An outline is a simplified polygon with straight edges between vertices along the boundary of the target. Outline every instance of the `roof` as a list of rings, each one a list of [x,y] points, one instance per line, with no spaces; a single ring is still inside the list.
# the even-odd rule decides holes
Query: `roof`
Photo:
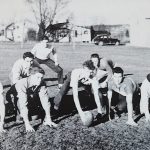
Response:
[[[51,24],[45,29],[48,30],[54,30],[65,29],[69,29],[67,28],[68,22],[64,22],[64,23]]]

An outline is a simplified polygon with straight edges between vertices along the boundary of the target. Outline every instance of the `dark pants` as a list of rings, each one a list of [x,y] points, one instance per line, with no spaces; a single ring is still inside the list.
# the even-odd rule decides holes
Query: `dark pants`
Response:
[[[57,94],[54,99],[54,105],[58,108],[59,108],[61,101],[64,95],[69,91],[71,78],[71,73],[70,71],[67,75],[67,79],[65,80],[63,85],[60,90]]]
[[[39,66],[40,67],[39,63],[40,64],[44,64],[48,66],[50,68],[55,72],[58,74],[58,82],[59,84],[63,84],[63,69],[58,65],[59,66],[55,66],[55,62],[53,60],[49,59],[43,60],[36,58],[34,60],[34,66]]]
[[[121,112],[127,112],[127,107],[126,96],[122,96],[122,95],[114,91],[113,92],[112,98],[111,105],[112,106],[118,107],[116,108]],[[139,91],[138,91],[134,93],[132,101],[133,106],[133,110],[137,112],[139,112],[139,108],[140,98]]]
[[[17,98],[18,100],[17,96],[17,92],[15,88],[15,83],[14,86],[13,84],[7,92],[6,95],[6,99],[8,103],[8,114],[9,114],[15,113],[15,117],[17,114],[17,106],[16,108],[17,104]]]
[[[119,111],[124,112],[122,111],[127,111],[127,106],[126,97],[121,95],[122,94],[116,93],[118,92],[113,91],[111,103],[111,106],[115,106]]]
[[[33,87],[27,89],[27,98],[28,102],[27,107],[29,111],[28,113],[30,117],[31,116],[35,114],[37,114],[43,117],[44,113],[44,112],[39,96],[39,88],[36,88],[35,92],[34,90],[33,92],[32,88]],[[6,100],[8,101],[9,105],[10,108],[11,106],[11,110],[13,108],[15,116],[16,116],[20,113],[18,103],[17,92],[14,84],[12,87],[11,85],[11,87],[6,94]],[[41,83],[44,84],[46,83]]]

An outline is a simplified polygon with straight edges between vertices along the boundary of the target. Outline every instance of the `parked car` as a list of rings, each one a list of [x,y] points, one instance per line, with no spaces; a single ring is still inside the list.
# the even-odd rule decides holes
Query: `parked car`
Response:
[[[98,45],[102,45],[100,46],[108,44],[111,45],[119,45],[120,44],[120,40],[113,38],[112,39],[110,35],[97,35],[97,36],[92,39],[94,40],[92,40],[94,44]]]

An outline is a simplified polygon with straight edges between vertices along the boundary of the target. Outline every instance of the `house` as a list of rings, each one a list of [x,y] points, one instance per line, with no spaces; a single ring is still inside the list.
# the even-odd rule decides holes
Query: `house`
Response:
[[[27,38],[27,33],[30,28],[35,28],[30,22],[26,20],[27,21],[17,22],[13,22],[7,25],[3,25],[3,29],[1,26],[0,31],[0,41],[8,41],[21,42],[26,40]]]
[[[6,40],[5,35],[5,25],[4,24],[0,24],[0,41],[5,41]]]
[[[90,42],[91,40],[91,35],[90,28],[82,26],[78,26],[70,23],[67,21],[63,23],[52,24],[54,25],[49,25],[46,29],[47,33],[46,33],[50,40],[54,40],[56,42]]]
[[[150,18],[146,18],[142,17],[143,18],[139,18],[135,20],[132,23],[131,21],[130,33],[131,41],[131,45],[145,47],[150,47]]]

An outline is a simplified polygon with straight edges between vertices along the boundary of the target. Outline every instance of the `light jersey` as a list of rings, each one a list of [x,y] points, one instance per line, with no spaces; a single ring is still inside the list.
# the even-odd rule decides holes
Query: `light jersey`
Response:
[[[28,90],[28,89],[32,87],[29,87],[29,77],[26,78],[24,78],[20,80],[15,84],[15,88],[16,88],[18,100],[21,105],[22,106],[26,106],[28,102],[27,97],[27,95],[31,93],[28,93]],[[42,97],[45,101],[45,97],[46,98],[48,102],[47,88],[44,86],[42,86],[39,90],[39,95],[41,100]]]
[[[142,82],[141,89],[141,93],[142,97],[145,97],[150,98],[150,82],[146,79]]]
[[[127,94],[133,94],[137,91],[138,87],[136,83],[130,78],[125,77],[124,79],[123,77],[123,80],[119,87],[116,87],[118,86],[114,83],[113,78],[108,82],[108,91],[111,90],[112,90],[124,96],[127,96]]]
[[[84,84],[88,79],[89,81],[89,76],[87,74],[84,69],[80,68],[81,69],[75,69],[71,72],[71,76],[70,87],[72,87],[77,84],[79,83],[77,82],[83,83]]]
[[[112,68],[114,68],[115,65],[113,61],[109,59],[104,58],[100,58],[100,65],[99,69],[104,70],[106,71],[108,66],[108,65]]]
[[[26,66],[26,64],[24,60],[25,59],[20,59],[18,60],[14,63],[14,64],[12,68],[12,70],[10,74],[10,79],[12,83],[13,84],[14,84],[19,80],[28,76],[29,76],[30,72],[30,70],[29,72],[30,68]]]
[[[96,79],[99,80],[108,75],[108,72],[100,69],[98,68],[97,67]]]
[[[0,83],[0,94],[4,93],[3,92],[3,86],[1,82]]]
[[[36,44],[31,51],[32,54],[39,59],[44,60],[48,59],[50,57],[50,53],[51,53],[54,47],[52,46],[49,48],[45,47],[47,46],[46,43],[41,42],[37,44]]]

